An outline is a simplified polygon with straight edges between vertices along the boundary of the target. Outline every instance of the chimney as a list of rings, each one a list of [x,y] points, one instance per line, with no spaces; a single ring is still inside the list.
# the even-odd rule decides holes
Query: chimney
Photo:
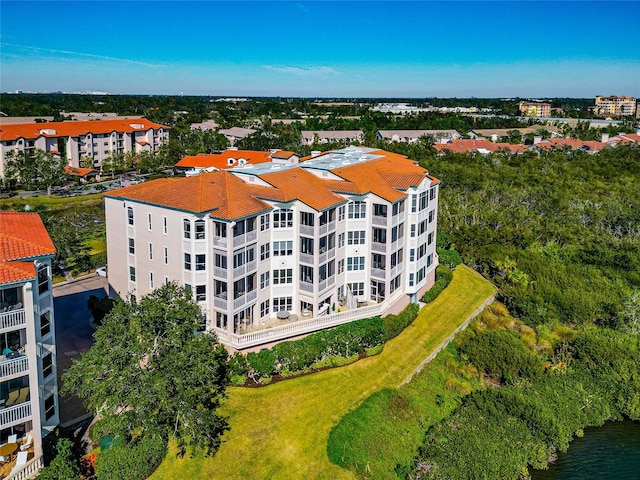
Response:
[[[608,142],[609,140],[609,134],[607,133],[602,133],[601,142],[604,143]]]
[[[542,140],[542,136],[538,135],[533,137],[533,144],[535,145],[539,144]]]

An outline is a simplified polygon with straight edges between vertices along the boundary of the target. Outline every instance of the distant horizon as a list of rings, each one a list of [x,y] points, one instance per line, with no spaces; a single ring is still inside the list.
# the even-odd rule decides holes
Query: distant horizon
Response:
[[[110,92],[114,95],[158,95],[326,98],[589,98],[599,94],[640,97],[640,54],[635,47],[640,30],[636,21],[618,21],[612,35],[595,35],[593,31],[611,11],[625,20],[640,17],[640,2],[566,2],[562,1],[524,2],[421,2],[360,1],[348,2],[298,1],[216,2],[210,1],[158,2],[48,1],[40,2],[3,0],[0,6],[0,90],[8,93],[16,91]]]

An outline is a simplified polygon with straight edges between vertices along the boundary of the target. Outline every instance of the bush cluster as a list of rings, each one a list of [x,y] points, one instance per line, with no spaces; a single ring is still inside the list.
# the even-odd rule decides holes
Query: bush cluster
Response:
[[[384,318],[374,317],[359,320],[327,330],[320,331],[299,340],[279,343],[272,348],[245,355],[236,352],[229,361],[230,374],[233,383],[242,384],[247,377],[258,383],[263,383],[275,375],[288,376],[324,366],[343,364],[343,359],[355,358],[364,352],[370,352],[397,335],[416,318],[420,307],[416,304],[409,304],[399,315],[390,315]]]
[[[154,466],[162,460],[167,452],[167,440],[159,436],[151,437],[139,437],[125,446],[119,446],[113,447],[100,453],[96,460],[96,468],[99,480],[121,480],[125,479],[134,480],[140,480],[147,477]]]
[[[104,318],[112,309],[116,301],[108,297],[98,297],[94,295],[90,295],[89,299],[87,301],[87,306],[93,315],[94,321],[97,325],[101,325]]]
[[[439,294],[448,286],[451,281],[453,277],[453,273],[451,269],[446,266],[441,264],[437,267],[436,272],[436,279],[434,285],[423,295],[422,302],[429,303],[436,299]]]

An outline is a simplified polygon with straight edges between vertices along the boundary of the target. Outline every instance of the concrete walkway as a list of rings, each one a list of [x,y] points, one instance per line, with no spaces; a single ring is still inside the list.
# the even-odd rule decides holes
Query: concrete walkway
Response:
[[[106,298],[108,285],[106,278],[94,275],[55,285],[53,289],[55,314],[56,338],[57,355],[56,360],[59,388],[62,388],[61,376],[70,366],[73,360],[78,358],[92,346],[94,331],[90,323],[91,314],[87,306],[87,301],[90,295]],[[60,421],[61,426],[71,425],[86,418],[92,414],[84,408],[82,400],[73,395],[60,395],[59,399]]]

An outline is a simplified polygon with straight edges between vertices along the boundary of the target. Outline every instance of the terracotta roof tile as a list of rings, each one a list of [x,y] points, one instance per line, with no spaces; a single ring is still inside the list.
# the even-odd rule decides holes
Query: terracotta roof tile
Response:
[[[277,188],[283,195],[284,201],[291,201],[296,199],[319,211],[344,202],[345,200],[328,189],[325,181],[302,168],[293,168],[282,171],[260,175],[260,178]]]
[[[75,121],[17,124],[9,124],[0,126],[0,141],[15,140],[19,138],[35,139],[41,136],[50,137],[63,137],[67,136],[74,137],[90,133],[97,134],[110,133],[114,131],[122,132],[145,131],[151,129],[168,129],[170,128],[142,118],[135,119],[100,120],[82,121]],[[139,124],[143,128],[136,128]]]
[[[94,169],[88,168],[77,167],[73,167],[67,164],[64,168],[64,172],[68,175],[74,176],[83,177],[95,171]]]
[[[192,156],[186,156],[176,163],[176,167],[187,168],[206,168],[213,167],[217,169],[225,169],[239,167],[238,160],[245,159],[247,164],[258,164],[272,161],[270,152],[241,150],[226,150],[217,154],[200,154]],[[233,159],[233,163],[229,164],[229,159]]]
[[[4,284],[30,280],[36,277],[35,265],[31,262],[2,262],[0,265],[0,285]]]

